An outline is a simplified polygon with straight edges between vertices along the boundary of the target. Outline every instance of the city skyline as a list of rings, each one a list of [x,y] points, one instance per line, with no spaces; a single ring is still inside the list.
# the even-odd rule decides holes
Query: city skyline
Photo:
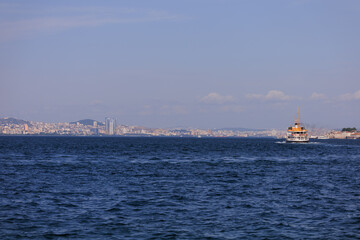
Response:
[[[104,122],[89,119],[85,119],[73,122],[62,122],[52,123],[29,121],[21,119],[9,118],[0,118],[0,135],[6,136],[15,135],[62,136],[104,136],[145,137],[195,137],[199,138],[204,137],[259,137],[284,138],[287,134],[285,129],[258,129],[236,128],[206,129],[190,128],[151,128],[144,126],[140,126],[117,124],[115,119],[106,117]],[[341,130],[321,129],[313,126],[308,129],[311,138],[330,139],[330,138],[341,139],[360,139],[360,132],[355,128],[344,128]]]
[[[0,1],[0,38],[0,117],[13,117],[35,121],[52,122],[69,122],[87,118],[103,121],[104,116],[111,116],[121,123],[155,128],[188,127],[209,129],[214,128],[239,127],[265,129],[286,129],[293,120],[298,105],[300,109],[300,118],[305,124],[328,128],[359,127],[360,109],[360,65],[359,54],[360,30],[357,25],[360,20],[360,3],[356,1],[307,1],[303,0],[285,1],[229,1],[211,0],[173,2],[156,0],[151,2],[143,1],[66,1],[58,2],[36,1]]]

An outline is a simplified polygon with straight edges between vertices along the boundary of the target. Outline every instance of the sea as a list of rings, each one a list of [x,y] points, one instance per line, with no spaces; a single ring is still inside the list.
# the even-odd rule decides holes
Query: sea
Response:
[[[118,137],[76,137],[0,136],[0,239],[360,239],[360,140],[312,140],[308,144],[287,143],[282,139],[260,138],[196,138]]]

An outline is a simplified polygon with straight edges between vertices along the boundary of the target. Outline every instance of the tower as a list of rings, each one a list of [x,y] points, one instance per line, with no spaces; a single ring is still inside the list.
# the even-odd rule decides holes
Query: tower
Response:
[[[116,120],[112,118],[106,117],[105,120],[105,128],[106,134],[110,135],[114,135],[115,134],[116,124]]]

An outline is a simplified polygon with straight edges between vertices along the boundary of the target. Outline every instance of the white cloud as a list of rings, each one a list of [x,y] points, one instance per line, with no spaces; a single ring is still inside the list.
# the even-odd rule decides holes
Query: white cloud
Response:
[[[200,99],[201,102],[211,104],[222,104],[226,103],[235,102],[236,100],[233,96],[229,95],[225,96],[223,96],[215,92],[212,92],[205,96]]]
[[[339,99],[342,100],[346,101],[349,100],[360,100],[360,88],[359,90],[353,93],[347,93],[340,96]]]
[[[315,100],[326,100],[327,98],[328,97],[324,94],[315,92],[311,95],[310,99]]]
[[[1,9],[2,16],[3,15],[9,16],[0,20],[0,41],[7,41],[21,37],[43,32],[49,32],[60,31],[73,28],[82,27],[94,27],[109,24],[117,24],[135,22],[142,22],[163,21],[184,19],[184,17],[162,11],[133,9],[125,8],[90,7],[80,8],[67,8],[65,7],[56,9],[50,8],[43,8],[38,11],[33,9],[29,10],[29,6],[21,5],[3,5],[6,7]]]
[[[248,94],[247,93],[246,98],[251,99],[270,100],[277,100],[284,101],[294,99],[295,97],[287,95],[283,92],[278,90],[270,90],[266,95],[258,94]]]

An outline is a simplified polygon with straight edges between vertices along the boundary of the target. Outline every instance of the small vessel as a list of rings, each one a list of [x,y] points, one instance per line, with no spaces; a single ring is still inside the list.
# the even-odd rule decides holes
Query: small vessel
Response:
[[[298,143],[305,142],[309,142],[309,138],[308,133],[304,126],[300,126],[299,119],[299,108],[297,108],[297,114],[295,118],[295,125],[288,128],[287,133],[286,142],[300,142]]]
[[[327,136],[319,136],[318,139],[329,139],[329,137]]]

